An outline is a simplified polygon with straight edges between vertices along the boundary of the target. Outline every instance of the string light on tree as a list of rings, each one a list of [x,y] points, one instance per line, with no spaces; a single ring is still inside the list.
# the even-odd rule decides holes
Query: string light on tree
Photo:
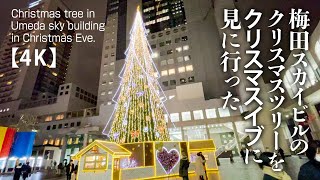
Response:
[[[121,83],[114,97],[118,99],[114,99],[115,105],[115,109],[104,130],[104,134],[109,135],[111,141],[114,141],[118,143],[126,143],[150,141],[169,141],[169,136],[165,119],[166,110],[163,104],[166,99],[164,94],[159,84],[158,79],[160,76],[152,59],[152,51],[146,37],[146,32],[140,11],[138,9],[133,26],[130,33],[130,43],[126,53],[126,58],[124,66],[120,73]],[[111,122],[113,123],[109,132],[105,132]],[[158,77],[154,75],[158,73]]]

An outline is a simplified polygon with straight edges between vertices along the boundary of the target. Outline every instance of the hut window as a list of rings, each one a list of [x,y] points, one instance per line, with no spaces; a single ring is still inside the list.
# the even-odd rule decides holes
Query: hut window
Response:
[[[107,159],[106,155],[88,155],[90,156],[86,156],[85,159],[84,169],[106,169],[107,165]]]

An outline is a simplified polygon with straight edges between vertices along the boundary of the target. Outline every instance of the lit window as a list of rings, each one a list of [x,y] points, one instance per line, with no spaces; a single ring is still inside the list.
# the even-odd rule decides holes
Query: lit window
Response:
[[[4,73],[2,73],[1,75],[0,73],[0,77],[3,77],[4,75]]]
[[[62,138],[60,142],[60,146],[64,145],[64,138]]]
[[[52,121],[52,116],[47,116],[45,120],[47,122]]]
[[[206,109],[205,112],[206,112],[206,116],[208,119],[211,118],[216,118],[217,117],[216,113],[216,109]]]
[[[104,71],[103,76],[106,76],[108,74],[105,72]]]
[[[79,144],[79,137],[76,137],[74,143],[75,144]]]
[[[167,63],[170,64],[174,64],[174,59],[171,59],[167,60]]]
[[[103,97],[106,93],[107,92],[101,92],[101,94]]]
[[[183,66],[184,67],[179,67],[178,70],[179,73],[181,73],[185,72],[185,67]]]
[[[185,45],[184,47],[183,45],[183,50],[185,51],[189,50],[189,45]]]
[[[48,139],[46,139],[43,141],[43,145],[47,145],[48,143]]]
[[[114,73],[114,71],[112,71],[108,74],[111,75],[115,74]]]
[[[56,116],[56,120],[60,120],[64,119],[64,115],[62,114]]]
[[[168,71],[166,70],[165,70],[161,72],[161,76],[167,76],[168,75]]]
[[[67,143],[68,145],[72,144],[72,138],[69,138]]]
[[[84,169],[106,169],[107,167],[107,156],[103,155],[97,155],[95,156],[91,155],[89,156],[85,156]]]
[[[110,100],[108,103],[107,101],[107,105],[111,105],[112,103]]]
[[[176,50],[176,52],[181,52],[182,51],[182,47],[177,47]]]
[[[203,111],[201,110],[195,110],[194,112],[193,110],[194,119],[197,120],[204,119]]]
[[[229,108],[227,107],[225,109],[221,108],[218,108],[219,113],[220,117],[229,117],[230,115]]]
[[[171,75],[175,74],[175,69],[170,69],[169,71],[169,75]]]
[[[190,56],[184,56],[184,60],[187,61],[189,61],[191,59]]]
[[[191,114],[188,110],[188,112],[184,112],[180,113],[182,114],[182,121],[187,121],[191,120]]]
[[[50,139],[49,143],[50,145],[54,145],[54,139]]]
[[[111,62],[110,65],[114,65],[114,62]]]
[[[113,84],[113,81],[109,81],[109,85]]]
[[[168,115],[166,113],[164,116],[165,121],[168,122]]]
[[[187,67],[186,65],[186,71],[193,71],[193,66],[192,65],[188,65]]]
[[[156,58],[159,57],[159,54],[155,52],[152,54],[152,58]]]
[[[179,120],[179,113],[172,113],[171,115],[170,113],[170,118],[171,122],[178,122]]]
[[[54,145],[57,146],[61,145],[60,144],[60,140],[61,139],[57,138],[56,137]]]
[[[12,83],[12,81],[8,81],[7,84],[7,85],[11,85]]]
[[[169,95],[169,100],[173,99],[175,96],[176,95],[171,95],[170,97]]]
[[[183,57],[178,57],[177,60],[179,62],[183,62],[183,60],[184,62]]]
[[[167,61],[166,60],[162,60],[160,63],[161,66],[163,66],[167,65]]]
[[[109,96],[111,93],[112,95],[112,91],[108,91]]]

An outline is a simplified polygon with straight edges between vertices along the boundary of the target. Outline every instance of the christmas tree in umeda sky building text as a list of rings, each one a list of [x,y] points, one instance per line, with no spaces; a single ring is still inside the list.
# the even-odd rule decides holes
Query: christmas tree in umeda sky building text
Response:
[[[106,126],[104,133],[109,135],[110,140],[119,143],[143,142],[150,141],[169,141],[169,136],[164,114],[167,113],[163,103],[166,98],[159,84],[158,79],[160,76],[154,64],[151,56],[152,52],[146,36],[146,32],[141,14],[138,7],[134,23],[130,33],[130,41],[129,46],[126,52],[126,58],[124,66],[120,73],[121,82],[114,99],[115,103],[115,109]],[[113,123],[109,132],[105,132],[110,122]]]

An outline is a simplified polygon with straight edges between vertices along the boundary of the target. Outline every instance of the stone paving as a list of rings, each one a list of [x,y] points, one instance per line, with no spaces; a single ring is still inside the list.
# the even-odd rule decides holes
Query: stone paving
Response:
[[[248,165],[244,164],[242,159],[235,157],[237,158],[234,158],[235,163],[230,163],[229,159],[220,159],[220,164],[219,168],[220,172],[221,180],[262,180],[262,176],[263,176],[262,172],[258,165],[254,162],[250,160]],[[298,173],[301,165],[308,161],[305,157],[301,159],[297,156],[293,156],[291,157],[286,158],[286,162],[284,165],[284,170],[291,176],[292,180],[297,180]],[[57,180],[64,180],[67,178],[63,177],[47,178],[47,177],[46,173],[40,172],[32,174],[32,176],[27,180],[40,180],[44,179]],[[13,180],[12,176],[0,176],[0,180]]]

